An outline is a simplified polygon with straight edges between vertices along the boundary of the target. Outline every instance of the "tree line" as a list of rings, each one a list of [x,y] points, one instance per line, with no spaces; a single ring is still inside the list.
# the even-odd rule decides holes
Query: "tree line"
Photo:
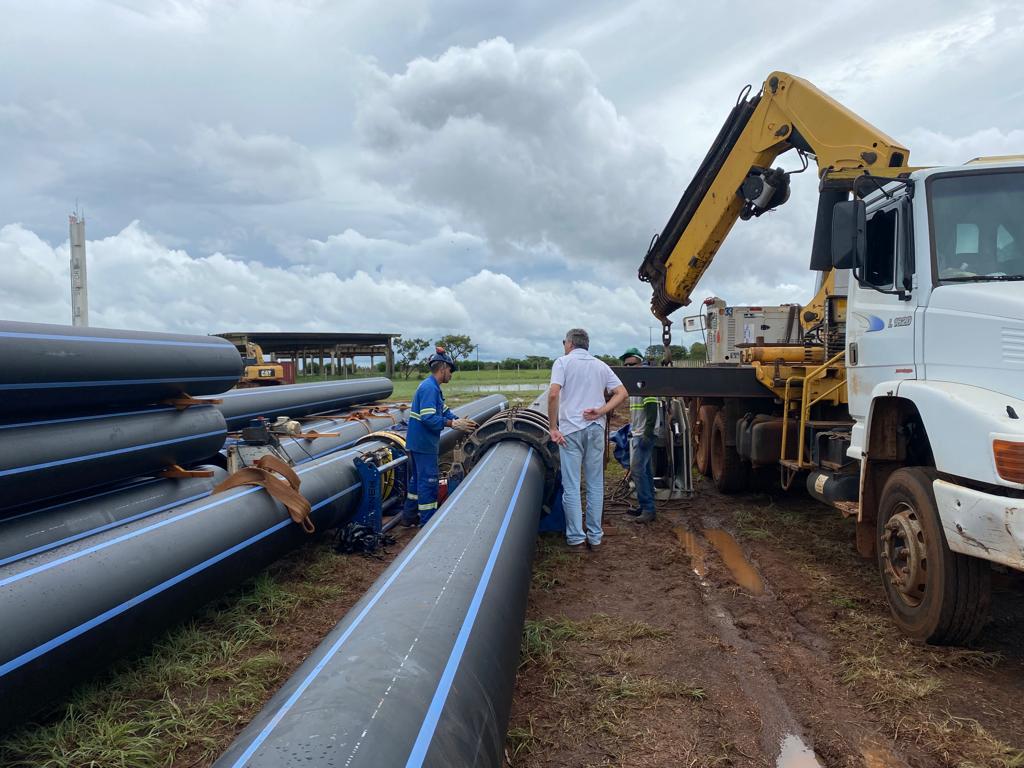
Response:
[[[472,354],[477,348],[469,335],[449,334],[439,338],[434,344],[428,339],[399,337],[394,340],[394,349],[396,354],[395,369],[407,380],[413,372],[428,373],[427,359],[436,346],[443,346],[462,370],[507,370],[528,369],[543,370],[552,368],[554,359],[546,356],[532,355],[521,358],[510,357],[500,361],[479,361],[472,359]],[[674,361],[689,359],[705,360],[706,356],[706,346],[697,341],[688,348],[683,345],[671,345],[670,350]],[[646,350],[646,359],[655,364],[663,357],[663,346],[651,345]],[[611,355],[595,355],[609,365],[621,365],[619,357]]]

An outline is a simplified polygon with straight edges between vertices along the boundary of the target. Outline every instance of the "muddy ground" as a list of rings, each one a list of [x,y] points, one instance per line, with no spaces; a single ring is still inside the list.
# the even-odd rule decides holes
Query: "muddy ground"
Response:
[[[658,521],[646,527],[629,522],[622,503],[608,508],[605,544],[591,554],[568,554],[556,536],[540,541],[507,750],[507,762],[516,768],[567,766],[810,766],[845,767],[1024,766],[1024,592],[1019,578],[998,577],[992,622],[973,650],[932,648],[902,639],[890,622],[874,568],[853,551],[853,523],[801,495],[723,497],[704,480],[691,501],[662,502]],[[609,476],[608,491],[613,490],[618,478]]]

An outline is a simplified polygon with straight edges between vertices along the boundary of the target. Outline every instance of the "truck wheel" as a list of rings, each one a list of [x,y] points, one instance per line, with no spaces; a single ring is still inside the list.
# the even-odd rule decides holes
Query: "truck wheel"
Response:
[[[975,639],[987,620],[990,601],[990,569],[986,561],[953,552],[949,549],[939,517],[932,486],[936,473],[931,468],[902,468],[892,473],[883,489],[877,520],[877,555],[880,574],[893,617],[901,630],[916,639],[935,644],[950,645],[968,644]]]
[[[696,466],[700,474],[706,477],[711,477],[710,450],[713,424],[719,408],[712,405],[702,405],[698,410],[693,430],[695,448],[694,453]]]
[[[728,494],[739,493],[746,489],[748,480],[748,469],[744,464],[734,446],[726,445],[727,424],[724,412],[720,411],[716,415],[713,423],[710,447],[710,459],[712,475],[716,486],[720,492]]]

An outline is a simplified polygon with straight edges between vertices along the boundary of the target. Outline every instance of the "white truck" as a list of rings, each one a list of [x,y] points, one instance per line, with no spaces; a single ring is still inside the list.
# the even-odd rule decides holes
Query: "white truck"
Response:
[[[640,275],[655,286],[654,311],[667,324],[668,313],[683,305],[735,220],[755,217],[786,201],[790,174],[767,165],[788,148],[818,161],[820,197],[810,267],[820,272],[818,295],[799,311],[800,331],[797,342],[739,344],[743,365],[711,365],[703,369],[617,369],[631,391],[690,397],[699,465],[724,493],[744,490],[755,468],[777,466],[784,487],[801,478],[812,495],[856,516],[858,550],[875,558],[895,622],[907,634],[930,642],[960,644],[974,640],[988,616],[991,563],[1024,571],[1024,157],[980,158],[962,166],[914,169],[907,165],[908,151],[800,78],[773,72],[758,95],[738,103],[665,230],[645,257]]]

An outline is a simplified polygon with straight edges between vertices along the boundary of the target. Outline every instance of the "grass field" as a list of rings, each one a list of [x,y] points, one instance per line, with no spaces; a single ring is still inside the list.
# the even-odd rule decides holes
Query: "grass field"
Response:
[[[545,388],[550,380],[550,369],[524,369],[519,371],[509,370],[457,371],[451,382],[443,387],[450,405],[456,405],[488,394],[501,393],[512,399],[532,399],[533,395]],[[417,378],[418,374],[413,373],[408,380],[396,374],[392,400],[410,400],[423,377]],[[310,383],[327,380],[344,380],[344,377],[331,376],[323,377],[299,377],[296,383]],[[360,373],[359,378],[369,377],[367,373]],[[487,390],[477,390],[476,387],[487,387]]]

